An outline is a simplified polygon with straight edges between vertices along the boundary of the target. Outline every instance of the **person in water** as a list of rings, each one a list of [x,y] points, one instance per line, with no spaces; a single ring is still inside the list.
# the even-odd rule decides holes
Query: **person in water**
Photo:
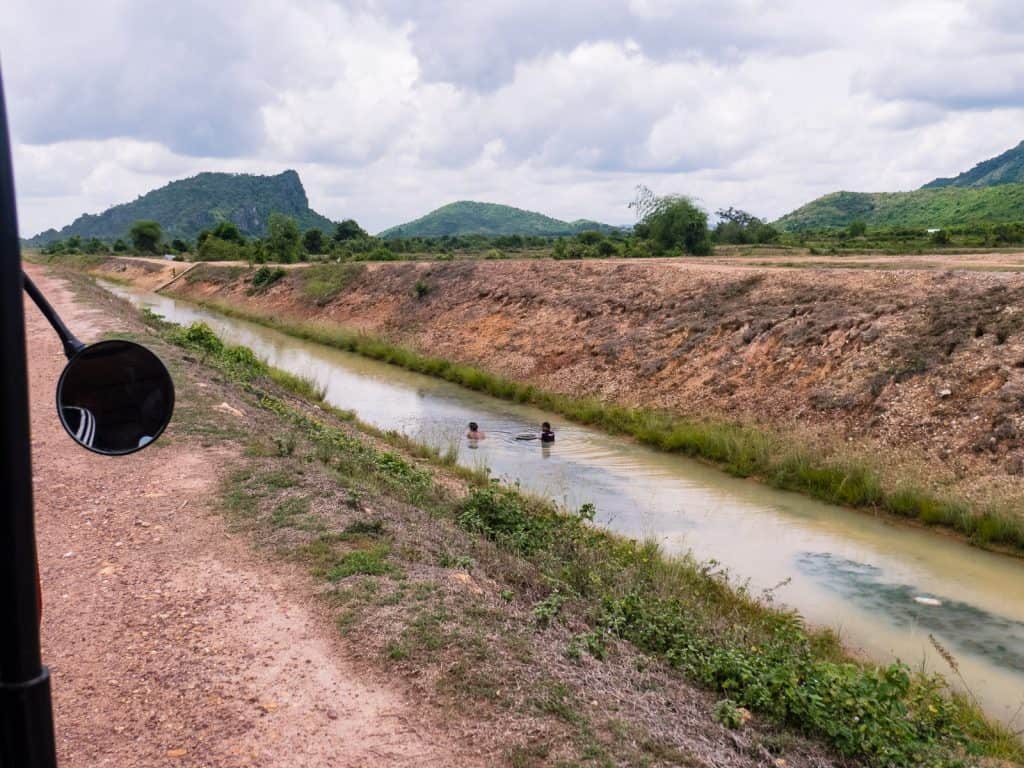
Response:
[[[480,440],[485,438],[486,436],[484,432],[480,430],[478,424],[475,422],[470,422],[468,426],[468,431],[466,437],[471,440]]]
[[[555,441],[555,435],[549,422],[543,422],[540,438],[541,442],[547,443],[551,443]]]

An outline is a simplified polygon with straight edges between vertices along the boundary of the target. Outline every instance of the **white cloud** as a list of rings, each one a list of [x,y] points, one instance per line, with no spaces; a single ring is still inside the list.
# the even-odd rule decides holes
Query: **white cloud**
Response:
[[[428,5],[397,0],[267,0],[263,3],[136,0],[100,0],[82,5],[53,0],[8,0],[0,25],[23,233],[65,224],[82,211],[94,212],[200,170],[271,172],[294,166],[301,174],[314,207],[335,218],[353,216],[376,230],[455,199],[472,198],[511,203],[559,216],[629,221],[626,205],[636,184],[697,196],[711,209],[734,204],[771,218],[833,189],[911,189],[938,175],[952,174],[1021,141],[1024,122],[1024,9],[1009,0],[866,0],[855,5],[804,0],[568,0],[555,6],[539,0],[444,0]]]

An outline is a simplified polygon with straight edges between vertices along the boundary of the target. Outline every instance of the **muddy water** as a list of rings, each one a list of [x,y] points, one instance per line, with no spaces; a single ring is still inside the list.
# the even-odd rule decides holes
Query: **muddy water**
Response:
[[[329,403],[355,412],[365,421],[445,447],[457,445],[460,463],[488,466],[495,475],[573,507],[589,501],[597,505],[598,522],[628,537],[654,537],[667,551],[692,551],[700,560],[713,560],[756,592],[770,590],[774,600],[793,608],[812,623],[837,629],[847,646],[882,662],[898,658],[914,667],[952,674],[928,642],[930,633],[955,655],[966,684],[992,716],[1024,728],[1024,638],[1024,561],[974,550],[961,542],[731,477],[694,461],[661,453],[599,431],[567,423],[554,414],[498,400],[447,383],[294,338],[159,295],[130,293],[117,285],[107,288],[180,324],[204,320],[227,342],[246,345],[273,365],[312,378],[325,386]],[[536,432],[542,420],[554,423],[558,440],[552,445],[516,440],[518,433]],[[464,439],[465,424],[477,420],[488,437],[475,446]]]

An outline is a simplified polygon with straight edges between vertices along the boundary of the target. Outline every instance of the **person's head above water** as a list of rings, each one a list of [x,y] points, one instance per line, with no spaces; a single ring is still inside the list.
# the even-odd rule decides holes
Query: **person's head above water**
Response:
[[[545,431],[551,431],[551,424],[548,422],[543,422],[542,425],[542,430]]]
[[[475,422],[471,421],[468,425],[468,429],[473,432],[479,431],[478,430],[478,424]]]

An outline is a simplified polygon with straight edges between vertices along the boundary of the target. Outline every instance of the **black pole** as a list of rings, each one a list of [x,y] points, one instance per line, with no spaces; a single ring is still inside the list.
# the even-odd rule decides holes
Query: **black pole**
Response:
[[[4,768],[55,768],[56,760],[48,670],[41,663],[37,593],[37,566],[33,513],[29,406],[22,290],[23,285],[10,148],[2,81],[0,76],[0,353],[3,357],[3,371],[0,375],[0,765]]]
[[[74,336],[47,300],[27,274],[23,274],[24,288],[30,297],[58,335],[62,343],[65,356],[69,359],[86,346]]]

